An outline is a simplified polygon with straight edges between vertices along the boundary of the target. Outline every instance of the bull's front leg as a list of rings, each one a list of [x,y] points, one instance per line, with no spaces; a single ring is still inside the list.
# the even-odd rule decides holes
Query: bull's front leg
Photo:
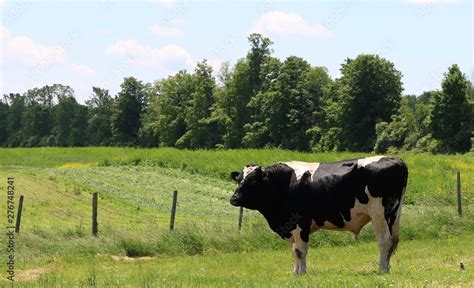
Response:
[[[293,254],[295,258],[295,266],[293,272],[298,275],[301,274],[307,274],[306,258],[308,251],[308,238],[304,237],[306,241],[303,240],[301,236],[302,229],[298,225],[296,229],[292,231],[292,234],[294,241],[292,249]]]

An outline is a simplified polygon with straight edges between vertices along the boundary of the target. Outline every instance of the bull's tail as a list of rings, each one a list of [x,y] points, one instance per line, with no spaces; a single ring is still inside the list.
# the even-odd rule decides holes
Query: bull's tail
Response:
[[[405,188],[403,188],[403,191],[400,202],[394,210],[393,213],[393,217],[391,214],[391,220],[392,218],[394,222],[389,224],[391,228],[390,230],[391,238],[391,245],[389,249],[388,256],[391,257],[391,256],[396,250],[398,245],[400,232],[401,210],[404,196]]]

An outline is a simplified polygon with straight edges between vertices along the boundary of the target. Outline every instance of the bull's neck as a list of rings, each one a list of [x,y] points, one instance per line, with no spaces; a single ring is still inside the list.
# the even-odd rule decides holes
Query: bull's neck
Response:
[[[271,229],[282,237],[286,237],[287,232],[290,231],[293,225],[289,222],[292,217],[292,213],[288,197],[288,188],[278,187],[279,188],[271,192],[276,196],[274,199],[269,199],[265,206],[257,209],[266,219]]]
[[[292,222],[290,221],[292,212],[290,208],[292,206],[289,200],[290,190],[292,179],[294,179],[294,170],[285,164],[277,164],[266,169],[268,176],[268,197],[262,205],[261,209],[258,209],[266,219],[272,230],[276,232],[283,237],[287,237],[288,232],[292,225]]]

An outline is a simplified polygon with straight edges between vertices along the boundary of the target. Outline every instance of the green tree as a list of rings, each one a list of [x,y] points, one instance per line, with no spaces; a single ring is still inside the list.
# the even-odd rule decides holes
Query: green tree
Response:
[[[470,81],[468,81],[468,85],[469,97],[469,101],[472,102],[474,101],[474,84]]]
[[[262,86],[262,90],[250,101],[249,105],[254,112],[251,118],[251,122],[245,125],[246,133],[243,143],[249,147],[262,147],[266,145],[281,147],[285,149],[308,150],[310,145],[309,137],[311,128],[315,126],[318,118],[319,104],[323,89],[331,81],[324,67],[313,67],[301,57],[290,56],[282,63],[276,60],[269,59],[266,66],[265,80]]]
[[[263,80],[261,86],[261,90],[254,96],[251,99],[247,106],[251,112],[249,122],[244,125],[245,134],[242,140],[243,147],[259,148],[267,146],[275,146],[270,137],[270,131],[269,126],[270,120],[269,116],[270,112],[269,109],[271,105],[269,97],[271,97],[271,89],[275,89],[274,87],[280,72],[282,64],[279,59],[272,57],[268,57],[266,62],[264,64],[261,71]]]
[[[229,131],[232,126],[232,120],[229,115],[233,110],[231,102],[231,98],[228,94],[228,83],[230,83],[231,72],[230,72],[228,63],[224,63],[224,64],[221,68],[221,70],[217,76],[218,80],[217,84],[214,90],[215,103],[211,110],[212,110],[211,115],[208,122],[215,127],[217,127],[215,132],[218,136],[215,137],[219,139],[215,145],[216,148],[223,148],[230,145],[224,145],[224,143],[228,143],[231,135],[233,135]]]
[[[337,79],[334,81],[329,83],[328,86],[323,89],[323,94],[320,100],[320,108],[316,115],[319,120],[315,126],[308,131],[309,136],[312,149],[316,151],[322,151],[343,150],[345,144],[343,143],[342,128],[343,110],[340,103],[343,103],[346,94],[345,90],[346,88],[343,84],[341,79]]]
[[[59,84],[52,85],[48,85],[38,88],[29,89],[25,94],[25,109],[21,117],[22,125],[21,136],[22,140],[21,145],[31,147],[51,145],[55,145],[52,135],[53,124],[54,120],[53,109],[54,105],[63,99],[74,98],[74,91],[70,86]]]
[[[46,146],[48,137],[51,133],[52,127],[52,109],[45,105],[33,102],[26,106],[25,110],[22,115],[22,128],[21,132],[23,140],[21,145],[29,147]]]
[[[54,84],[52,85],[46,85],[42,87],[38,88],[34,88],[27,91],[25,95],[27,106],[31,103],[35,103],[46,106],[52,108],[60,99],[74,97],[74,90],[70,86],[59,84]]]
[[[310,68],[310,64],[301,58],[293,56],[289,56],[283,63],[274,89],[271,90],[267,102],[270,106],[269,121],[270,136],[275,146],[286,149],[307,150],[309,146],[309,142],[307,138],[306,132],[312,125],[313,102],[305,86],[306,82],[305,74],[309,72]]]
[[[469,101],[471,109],[471,132],[472,130],[471,137],[471,143],[473,143],[474,141],[474,83],[473,85],[470,81],[469,83],[469,89],[470,99]]]
[[[8,117],[8,113],[9,105],[6,103],[0,100],[0,146],[6,146],[8,138],[8,121],[7,123]]]
[[[88,130],[88,134],[90,139],[90,143],[94,145],[107,145],[111,144],[111,140],[112,136],[111,131],[111,113],[112,109],[113,99],[109,94],[109,91],[98,87],[92,87],[93,92],[89,100],[86,101],[86,104],[89,108]]]
[[[391,122],[381,122],[377,123],[376,128],[377,139],[373,150],[378,153],[384,153],[388,151],[401,150],[414,150],[420,152],[433,152],[436,148],[437,142],[432,139],[430,128],[430,115],[432,107],[428,99],[437,93],[434,91],[424,93],[418,97],[412,95],[402,97],[400,107],[398,113],[393,115]]]
[[[111,130],[113,142],[116,145],[120,145],[129,146],[138,144],[138,133],[141,127],[141,115],[145,107],[146,94],[147,94],[146,86],[140,81],[133,77],[129,77],[124,79],[123,83],[121,85],[121,90],[119,93],[112,106],[111,123]]]
[[[262,71],[269,60],[272,50],[269,48],[272,43],[269,39],[264,37],[259,34],[251,34],[248,38],[251,48],[246,57],[238,61],[233,70],[227,78],[223,91],[219,94],[218,105],[216,109],[219,113],[218,117],[225,126],[226,131],[223,137],[223,143],[225,147],[232,148],[237,148],[242,146],[242,140],[245,134],[244,125],[251,122],[251,116],[258,112],[248,105],[252,98],[260,92],[266,76]]]
[[[466,152],[470,150],[471,146],[471,124],[472,112],[468,102],[468,82],[465,76],[460,70],[458,66],[455,64],[449,68],[442,81],[442,92],[437,94],[433,101],[433,109],[431,115],[432,120],[431,125],[433,138],[440,141],[440,152],[446,152],[450,153],[459,152]]]
[[[73,113],[71,123],[71,128],[69,136],[68,141],[69,146],[84,146],[89,145],[89,140],[87,136],[88,118],[88,114],[89,114],[87,106],[81,105],[76,103]]]
[[[186,132],[177,140],[176,145],[183,148],[214,148],[217,143],[220,139],[215,127],[210,120],[213,107],[215,103],[214,91],[216,83],[215,84],[215,79],[212,75],[212,69],[208,64],[206,60],[204,60],[197,64],[193,77],[192,76],[193,86],[191,96],[184,108],[185,108],[185,118]]]
[[[268,60],[270,56],[273,51],[269,48],[273,43],[270,39],[263,36],[257,33],[253,33],[248,36],[248,40],[251,46],[251,48],[247,56],[247,60],[249,64],[249,84],[251,88],[251,95],[253,96],[257,94],[260,90],[266,74],[262,73],[263,68]]]
[[[372,151],[376,138],[375,124],[379,122],[389,122],[393,114],[398,110],[402,91],[401,74],[392,63],[376,55],[360,55],[354,59],[347,59],[341,68],[342,76],[330,91],[325,103],[330,106],[325,108],[325,117],[336,126],[326,125],[327,133],[334,136],[337,144],[334,148],[341,150],[362,151]]]
[[[147,138],[150,143],[159,143],[160,146],[175,146],[177,141],[186,133],[187,129],[185,120],[186,106],[190,101],[191,95],[194,91],[194,87],[193,76],[185,71],[180,71],[175,75],[154,83],[152,90],[153,92],[147,112],[144,116],[144,128],[142,132]]]
[[[87,113],[88,115],[87,107],[79,104],[74,97],[63,97],[59,99],[58,104],[53,108],[54,114],[55,125],[53,129],[55,137],[55,145],[62,146],[83,146],[88,144],[86,135],[87,123]],[[49,141],[53,143],[53,140]]]
[[[25,97],[17,93],[11,93],[4,96],[5,101],[9,106],[7,117],[6,125],[7,135],[8,135],[7,146],[11,147],[15,147],[20,146],[23,140],[22,129],[22,122],[23,114],[26,108],[25,101]]]
[[[311,127],[306,130],[307,138],[309,142],[309,147],[315,150],[320,151],[319,141],[321,140],[321,132],[324,125],[324,116],[323,103],[324,95],[331,85],[333,81],[328,74],[327,68],[323,67],[312,67],[306,74],[305,78],[306,82],[305,86],[311,102],[312,108],[312,114],[310,122]]]
[[[248,121],[250,117],[250,112],[247,106],[251,98],[252,89],[249,83],[249,71],[250,69],[248,63],[245,59],[241,59],[236,63],[227,83],[226,82],[220,96],[220,106],[222,113],[221,118],[226,127],[226,131],[223,137],[223,143],[226,148],[237,148],[241,147],[242,141],[244,134],[244,126]]]

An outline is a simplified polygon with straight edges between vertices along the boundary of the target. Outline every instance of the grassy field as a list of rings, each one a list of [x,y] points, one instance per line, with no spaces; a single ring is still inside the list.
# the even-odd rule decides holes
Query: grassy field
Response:
[[[293,260],[288,245],[272,233],[261,216],[252,211],[245,211],[242,232],[237,232],[238,209],[227,203],[236,186],[228,178],[229,173],[249,163],[270,164],[280,161],[295,160],[324,162],[359,157],[367,154],[343,153],[316,154],[273,150],[197,151],[167,149],[98,148],[81,148],[0,149],[0,191],[6,191],[6,178],[14,175],[17,193],[25,195],[22,230],[17,239],[16,266],[17,286],[119,286],[123,285],[144,287],[165,286],[219,286],[223,284],[231,286],[328,286],[449,285],[474,286],[474,221],[471,207],[474,199],[474,154],[457,155],[397,154],[408,164],[410,176],[403,216],[400,250],[395,254],[391,275],[376,273],[378,250],[369,224],[356,242],[348,233],[323,232],[311,235],[309,266],[310,276],[294,277],[290,272]],[[99,237],[90,236],[90,204],[92,192],[99,192]],[[463,217],[456,216],[456,174],[458,170],[462,172]],[[175,231],[168,232],[172,190],[179,191]],[[0,285],[7,284],[5,271],[2,267]],[[466,271],[459,270],[460,260],[466,264]],[[1,200],[0,209],[5,212],[5,201]],[[1,249],[0,258],[5,259],[5,249]]]
[[[386,274],[375,271],[377,255],[376,243],[356,243],[342,247],[325,247],[313,249],[308,256],[309,275],[295,277],[290,271],[290,251],[278,250],[268,250],[246,253],[209,253],[197,256],[183,256],[177,257],[161,255],[151,259],[115,260],[105,255],[85,257],[67,257],[44,265],[47,272],[35,283],[39,286],[46,287],[50,286],[81,287],[89,286],[110,287],[204,286],[251,287],[255,286],[268,287],[338,287],[358,285],[362,287],[375,286],[439,286],[458,285],[470,286],[474,285],[473,272],[459,270],[459,258],[463,259],[464,263],[473,263],[472,247],[473,235],[466,237],[451,237],[444,239],[429,241],[414,240],[402,242],[400,249],[392,264],[392,273]]]

